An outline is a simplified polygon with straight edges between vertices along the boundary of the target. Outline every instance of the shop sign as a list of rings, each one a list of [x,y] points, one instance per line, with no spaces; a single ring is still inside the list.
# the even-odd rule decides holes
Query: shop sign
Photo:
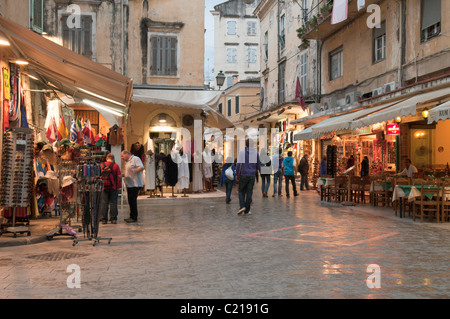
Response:
[[[366,126],[368,127],[359,128],[355,129],[353,129],[353,135],[363,135],[370,134],[372,133],[370,127]]]
[[[400,128],[399,124],[394,123],[392,124],[387,124],[386,128],[387,130],[387,135],[399,135],[400,133]]]

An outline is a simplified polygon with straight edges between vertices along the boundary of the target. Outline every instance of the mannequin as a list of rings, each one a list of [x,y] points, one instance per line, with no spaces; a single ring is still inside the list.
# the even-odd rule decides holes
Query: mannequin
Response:
[[[174,188],[177,183],[178,177],[178,167],[175,161],[174,162],[174,157],[176,161],[176,159],[175,154],[172,158],[173,150],[172,153],[167,156],[167,184],[172,187],[172,196],[170,197],[176,197],[174,193]]]
[[[160,154],[156,155],[156,164],[155,162],[156,167],[156,171],[155,196],[156,194],[156,189],[159,188],[161,193],[160,197],[164,199],[163,192],[163,187],[165,184],[165,179],[167,167],[166,158],[165,154],[161,152]]]
[[[192,172],[193,170],[192,188],[193,192],[198,193],[199,193],[204,190],[203,189],[203,177],[201,159],[201,155],[199,151],[197,151],[194,155],[193,165]]]
[[[186,189],[190,188],[189,187],[189,175],[188,154],[184,154],[182,149],[181,149],[179,155],[180,153],[178,164],[178,188],[183,190],[184,195],[181,197],[188,197],[186,194]]]
[[[146,157],[144,165],[145,167],[145,182],[146,190],[149,190],[150,194],[149,198],[153,198],[154,197],[156,182],[156,178],[155,173],[156,175],[155,155],[154,155],[152,150],[150,150],[146,153]]]

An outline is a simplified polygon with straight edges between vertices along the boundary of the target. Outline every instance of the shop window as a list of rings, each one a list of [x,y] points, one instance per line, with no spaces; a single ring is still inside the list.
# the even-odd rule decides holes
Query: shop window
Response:
[[[373,60],[374,62],[378,62],[385,59],[386,57],[386,25],[384,20],[381,24],[380,28],[374,28],[373,35],[374,33],[374,53]]]
[[[176,76],[178,73],[178,40],[177,36],[169,35],[155,35],[150,35],[150,48],[151,52],[150,61],[150,71],[151,75],[160,76]]]
[[[30,3],[30,25],[32,30],[39,33],[40,34],[42,34],[43,30],[43,0],[31,0]]]
[[[341,47],[329,53],[329,75],[330,81],[338,78],[343,76],[343,47]]]
[[[79,26],[75,23],[71,24],[72,22],[68,20],[69,15],[62,15],[61,20],[62,36],[63,46],[75,52],[88,58],[93,58],[93,19],[92,15],[83,14],[85,15],[81,15]]]
[[[441,0],[422,0],[422,5],[421,38],[422,42],[426,41],[440,34],[441,32]]]

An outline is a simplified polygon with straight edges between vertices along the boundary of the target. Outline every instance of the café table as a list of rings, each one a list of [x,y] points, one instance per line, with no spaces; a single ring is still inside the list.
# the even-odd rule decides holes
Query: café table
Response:
[[[402,218],[403,214],[403,203],[402,199],[404,198],[408,198],[409,203],[410,202],[414,201],[414,199],[421,196],[421,192],[420,190],[422,185],[420,184],[415,184],[413,185],[397,185],[394,187],[392,200],[393,202],[397,200],[399,201],[400,218]],[[429,189],[436,190],[438,186],[426,186],[428,190]],[[431,200],[433,195],[429,194],[424,195],[429,199]]]
[[[331,185],[334,184],[334,178],[326,177],[319,177],[316,185],[320,190],[321,201],[322,199],[323,201],[323,197],[324,189],[327,185]]]

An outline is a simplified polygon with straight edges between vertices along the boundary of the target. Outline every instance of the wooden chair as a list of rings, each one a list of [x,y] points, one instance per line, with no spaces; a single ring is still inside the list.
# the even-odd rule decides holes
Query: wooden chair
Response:
[[[440,196],[439,197],[440,192],[439,187],[440,183],[434,182],[436,183],[422,183],[420,187],[421,196],[417,198],[413,202],[413,218],[414,222],[419,216],[422,223],[425,216],[429,221],[434,218],[436,218],[436,221],[439,222],[439,207],[441,203]]]
[[[395,177],[393,180],[393,186],[392,184],[393,189],[398,185],[412,185],[412,179],[408,177]],[[411,214],[411,206],[407,198],[405,197],[406,198],[401,198],[398,200],[402,200],[402,204],[405,209],[407,204],[409,207],[409,211]],[[396,217],[397,215],[398,203],[396,202],[392,204],[395,212]]]
[[[334,184],[332,187],[330,184],[330,196],[332,199],[333,197],[336,202],[341,201],[346,201],[348,198],[348,177],[346,176],[336,176],[334,180]]]
[[[352,202],[358,203],[360,202],[361,194],[363,190],[361,177],[353,175],[349,175],[350,187],[350,196],[349,201],[354,201]]]
[[[371,204],[371,198],[370,187],[372,182],[372,178],[369,176],[365,176],[361,178],[361,201],[364,203],[366,203],[366,199],[367,193],[369,196],[369,201]]]
[[[441,218],[442,222],[449,221],[450,221],[450,181],[445,181],[440,183],[441,191],[441,199],[440,206]]]
[[[373,206],[378,206],[379,202],[380,204],[381,202],[382,206],[386,206],[387,198],[387,179],[388,178],[384,177],[381,179],[376,179],[377,183],[382,186],[382,189],[378,190],[373,189],[372,194],[372,202]]]
[[[321,185],[320,188],[320,192],[321,200],[325,200],[330,201],[330,186],[329,184],[327,185]],[[320,175],[320,178],[332,178],[332,176],[330,175]]]

